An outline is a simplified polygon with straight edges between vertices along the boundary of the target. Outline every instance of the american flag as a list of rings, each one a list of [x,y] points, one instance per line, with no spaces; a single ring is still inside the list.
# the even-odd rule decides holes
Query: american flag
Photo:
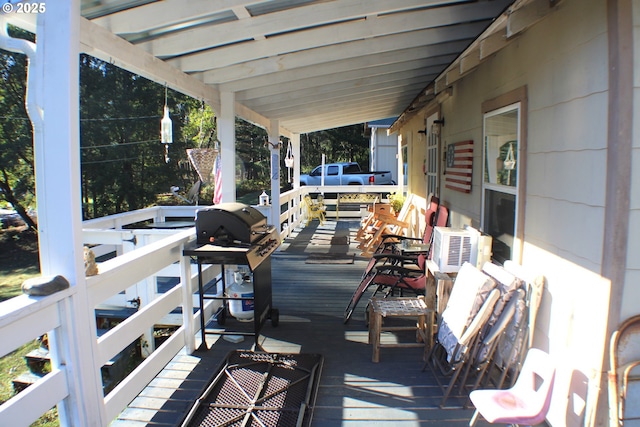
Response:
[[[473,148],[473,140],[468,140],[449,144],[446,149],[445,187],[449,189],[466,193],[470,193],[472,185]]]
[[[213,200],[213,204],[217,204],[221,203],[222,199],[222,172],[221,167],[222,165],[220,152],[218,152],[214,163],[215,183]]]

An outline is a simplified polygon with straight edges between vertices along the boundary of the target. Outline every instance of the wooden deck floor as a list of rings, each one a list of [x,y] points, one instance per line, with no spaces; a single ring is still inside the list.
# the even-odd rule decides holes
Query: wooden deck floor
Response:
[[[307,257],[313,253],[358,254],[355,243],[351,238],[359,226],[357,221],[329,221],[322,227],[317,222],[299,231],[294,239],[289,239],[272,258],[273,306],[280,310],[280,325],[274,328],[268,321],[263,329],[260,341],[264,350],[270,352],[317,353],[323,355],[324,362],[311,426],[467,426],[473,410],[463,408],[461,399],[449,398],[446,409],[439,408],[442,391],[429,370],[422,372],[421,348],[395,349],[381,349],[379,363],[372,363],[367,328],[363,314],[366,301],[361,302],[351,321],[346,326],[343,321],[344,308],[357,285],[367,260],[356,256],[353,264],[306,264]],[[239,348],[252,348],[253,338],[235,345],[219,338],[208,351],[178,356],[121,415],[111,426],[173,426],[178,425],[228,353]],[[405,339],[386,332],[385,340]],[[476,425],[487,426],[483,420]]]

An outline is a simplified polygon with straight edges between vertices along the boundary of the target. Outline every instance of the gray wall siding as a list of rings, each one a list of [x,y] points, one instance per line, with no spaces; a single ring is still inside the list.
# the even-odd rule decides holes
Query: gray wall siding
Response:
[[[527,98],[526,159],[527,163],[522,264],[531,271],[546,276],[546,284],[535,330],[534,346],[550,351],[560,367],[551,410],[548,419],[551,425],[580,425],[593,417],[605,348],[610,282],[600,276],[603,252],[606,181],[608,100],[608,48],[605,0],[563,0],[552,13],[517,37],[507,46],[480,64],[476,69],[453,84],[453,95],[440,103],[446,122],[443,132],[443,145],[469,139],[474,141],[473,189],[470,195],[444,189],[442,198],[452,209],[452,226],[479,225],[481,217],[482,175],[482,103],[526,86]],[[633,190],[628,278],[625,291],[624,317],[639,312],[640,245],[633,236],[640,236],[640,139],[635,136]],[[580,391],[572,389],[571,380],[577,375],[584,377],[590,386],[586,410],[569,420],[566,401],[561,398]],[[416,131],[412,120],[402,129],[402,133]],[[635,10],[636,34],[640,34],[640,14]],[[636,98],[640,93],[640,76],[636,68]]]
[[[451,220],[456,225],[480,223],[482,169],[482,118],[480,104],[526,84],[528,93],[527,166],[526,186],[525,241],[594,271],[600,270],[604,214],[607,114],[607,44],[604,2],[588,0],[583,2],[567,1],[561,3],[559,10],[518,37],[508,46],[480,65],[477,70],[454,85],[454,95],[442,105],[446,119],[445,144],[471,138],[475,143],[472,193],[468,195],[454,192],[445,193],[454,210],[460,210]]]
[[[634,120],[633,137],[632,160],[633,164],[631,180],[632,184],[630,200],[630,218],[627,264],[627,271],[625,287],[623,295],[622,319],[640,313],[640,267],[640,2],[640,1],[640,0],[633,0],[634,42],[634,109],[633,114]]]

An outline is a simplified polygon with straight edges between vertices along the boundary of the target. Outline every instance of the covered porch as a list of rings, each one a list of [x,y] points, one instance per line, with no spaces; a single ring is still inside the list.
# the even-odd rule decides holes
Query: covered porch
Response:
[[[297,228],[285,239],[279,251],[272,255],[273,305],[280,310],[280,323],[277,328],[266,322],[259,341],[263,351],[274,353],[308,353],[322,355],[323,361],[315,405],[307,409],[312,418],[312,426],[364,426],[379,425],[422,426],[467,426],[474,409],[464,409],[465,399],[454,397],[448,399],[444,408],[439,407],[444,392],[429,369],[423,371],[422,348],[382,348],[379,363],[372,363],[372,346],[368,344],[368,329],[364,315],[366,300],[362,301],[350,322],[344,325],[344,309],[360,279],[369,259],[360,257],[354,237],[361,223],[356,219],[330,220],[321,226],[316,219],[307,227]],[[252,337],[240,343],[231,343],[215,335],[207,335],[209,351],[198,350],[189,356],[183,351],[172,360],[113,422],[112,426],[135,426],[139,425],[178,426],[229,352],[239,349],[254,349]],[[411,342],[412,334],[385,332],[382,337],[385,342]],[[305,263],[312,254],[335,254],[337,261],[320,264]],[[219,328],[213,319],[207,328]],[[349,255],[357,255],[348,264]],[[489,425],[483,421],[475,425]]]
[[[68,277],[71,287],[43,298],[20,297],[0,305],[0,348],[2,355],[47,332],[52,344],[52,371],[22,394],[0,406],[0,424],[27,425],[57,404],[62,425],[107,425],[140,398],[147,384],[155,384],[166,367],[183,366],[174,357],[183,351],[188,364],[205,367],[207,362],[196,354],[200,315],[208,319],[216,308],[214,303],[194,311],[195,271],[182,252],[195,238],[191,228],[159,238],[162,232],[138,232],[122,228],[133,222],[164,222],[168,216],[189,217],[193,212],[170,212],[162,206],[88,223],[81,221],[77,55],[83,51],[210,104],[217,111],[222,153],[234,159],[234,120],[237,116],[268,129],[272,164],[271,217],[288,226],[280,230],[286,242],[300,226],[302,188],[279,194],[280,136],[289,137],[294,149],[294,182],[299,181],[301,133],[394,116],[400,135],[398,166],[408,171],[408,191],[422,195],[438,191],[457,214],[452,225],[478,225],[483,218],[481,194],[483,171],[478,166],[469,171],[469,192],[449,192],[442,169],[445,144],[436,142],[428,157],[426,134],[441,135],[443,142],[483,140],[482,114],[517,101],[522,103],[523,136],[532,136],[520,155],[546,156],[546,142],[588,140],[575,134],[552,138],[534,131],[583,129],[598,138],[594,162],[608,186],[585,192],[595,199],[575,204],[569,196],[564,218],[537,204],[545,196],[554,207],[558,197],[548,190],[562,188],[565,195],[590,187],[561,177],[548,184],[543,168],[529,168],[520,200],[529,215],[517,215],[515,243],[525,249],[519,259],[552,279],[538,324],[543,329],[537,344],[549,349],[565,366],[560,397],[554,400],[552,425],[603,425],[606,417],[606,344],[620,317],[624,284],[638,275],[626,272],[625,260],[638,259],[616,235],[631,236],[628,204],[614,202],[631,194],[631,172],[604,158],[605,151],[630,160],[631,143],[620,147],[613,135],[632,135],[631,109],[626,107],[625,86],[614,86],[617,77],[602,68],[593,87],[556,99],[548,76],[568,76],[591,67],[556,61],[575,51],[605,65],[608,47],[625,53],[613,35],[617,20],[606,23],[604,1],[592,0],[586,9],[577,1],[518,0],[357,2],[341,1],[229,1],[207,10],[207,0],[188,8],[180,1],[47,2],[46,13],[1,15],[2,26],[9,22],[36,33],[39,45],[3,37],[5,47],[28,55],[31,62],[29,111],[33,124],[42,274]],[[284,316],[280,328],[265,327],[265,347],[270,351],[317,351],[327,355],[315,418],[328,424],[385,422],[383,417],[441,425],[445,420],[465,426],[471,411],[441,410],[431,401],[436,392],[413,352],[386,351],[372,375],[362,319],[339,329],[342,308],[362,272],[362,264],[340,265],[310,267],[314,274],[297,269],[305,255],[283,252],[274,255],[274,300]],[[174,319],[177,331],[105,397],[100,369],[121,350],[144,335],[160,320]],[[180,281],[157,298],[141,299],[134,315],[97,339],[94,308],[110,298],[132,300],[126,291],[134,285],[152,296],[156,283],[147,279],[166,269]],[[593,94],[593,111],[628,114],[621,134],[615,120],[593,133],[582,119],[580,126],[548,125],[544,117],[561,117],[539,106],[558,105],[571,117],[584,117],[582,105],[564,110],[567,99],[580,101]],[[101,264],[100,275],[85,278],[81,250],[84,244],[112,244],[122,255]],[[222,164],[222,201],[235,201],[234,161]],[[583,378],[578,385],[586,400],[579,415],[570,420],[568,397],[574,378]],[[631,0],[607,0],[607,13],[631,16]],[[581,245],[582,226],[605,223],[593,242]],[[149,420],[164,414],[164,401],[147,400]],[[546,68],[502,66],[507,52],[512,64],[522,64],[522,57]],[[595,221],[575,222],[585,207],[594,212]],[[486,164],[481,146],[475,145],[476,164]],[[169,399],[183,382],[164,389]],[[543,50],[535,33],[551,39]],[[609,56],[610,70],[619,69],[615,56]],[[210,280],[220,272],[211,267],[205,273]],[[434,159],[435,171],[429,175],[427,158]],[[546,95],[532,100],[530,111],[526,94]],[[327,341],[313,340],[309,327]],[[628,193],[614,191],[619,180]],[[150,244],[137,247],[143,233]],[[555,40],[572,39],[566,47]],[[574,169],[587,170],[577,160]],[[630,65],[622,71],[637,73]]]

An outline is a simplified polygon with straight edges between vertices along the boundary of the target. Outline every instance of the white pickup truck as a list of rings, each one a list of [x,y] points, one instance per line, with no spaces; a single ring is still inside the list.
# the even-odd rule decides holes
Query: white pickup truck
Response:
[[[347,162],[343,163],[332,163],[324,165],[324,185],[379,185],[394,184],[390,171],[384,171],[368,172],[361,170],[359,164],[354,162]],[[317,186],[322,184],[322,176],[323,166],[317,166],[309,175],[300,175],[300,185],[310,185]]]

